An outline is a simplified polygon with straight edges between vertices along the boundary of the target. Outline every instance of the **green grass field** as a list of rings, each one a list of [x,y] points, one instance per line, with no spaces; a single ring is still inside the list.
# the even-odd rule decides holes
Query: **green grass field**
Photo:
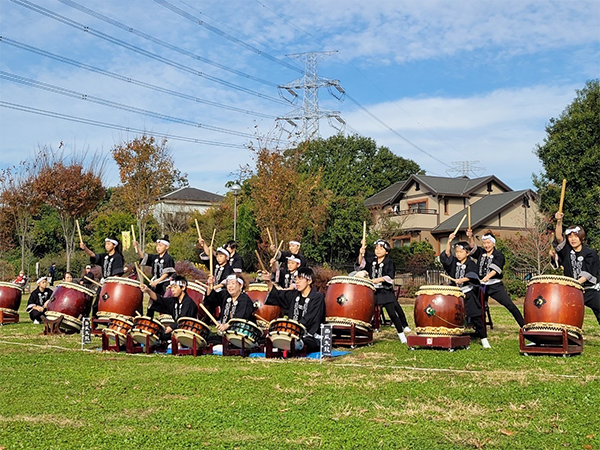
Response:
[[[520,356],[517,325],[503,307],[491,306],[495,326],[489,335],[493,349],[485,350],[475,341],[467,351],[409,350],[388,326],[376,335],[374,345],[351,350],[351,354],[321,362],[313,360],[275,360],[214,356],[131,355],[99,352],[100,341],[97,337],[81,352],[80,335],[47,337],[41,334],[42,326],[30,323],[22,302],[22,323],[0,326],[0,448],[19,449],[415,449],[600,449],[600,328],[588,309],[584,323],[585,343],[583,355],[570,357]],[[403,306],[412,325],[412,305]]]

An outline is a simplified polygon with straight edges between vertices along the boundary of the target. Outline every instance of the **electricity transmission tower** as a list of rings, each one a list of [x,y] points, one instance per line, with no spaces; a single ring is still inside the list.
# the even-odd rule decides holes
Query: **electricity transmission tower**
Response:
[[[303,90],[303,105],[283,116],[277,117],[276,121],[285,121],[294,127],[298,127],[297,121],[301,121],[301,130],[299,134],[302,140],[308,140],[319,136],[319,119],[327,117],[330,125],[339,131],[343,132],[345,128],[345,122],[341,117],[339,111],[331,111],[319,109],[318,89],[327,87],[330,94],[341,101],[346,92],[339,84],[339,80],[332,80],[317,76],[318,59],[329,55],[338,51],[327,51],[325,52],[312,52],[286,55],[293,58],[305,60],[305,70],[303,76],[284,85],[278,86],[279,94],[288,101],[293,102],[299,97],[297,91]],[[292,99],[287,98],[285,93],[291,95]],[[335,119],[336,123],[331,119]]]
[[[465,176],[469,177],[471,174],[477,177],[481,176],[485,172],[486,168],[476,165],[480,163],[479,161],[459,161],[455,162],[452,162],[453,168],[446,171],[447,175],[461,176]]]

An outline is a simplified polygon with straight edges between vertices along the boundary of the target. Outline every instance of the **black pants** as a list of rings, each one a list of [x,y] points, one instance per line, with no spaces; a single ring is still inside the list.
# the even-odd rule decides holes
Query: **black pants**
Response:
[[[392,302],[394,303],[388,303],[380,305],[385,308],[398,333],[403,332],[404,328],[408,326],[408,322],[404,313],[397,301]]]
[[[513,316],[521,328],[524,324],[524,319],[521,313],[511,299],[506,290],[502,282],[489,285],[482,285],[481,288],[483,289],[484,297],[484,301],[487,302],[490,296],[491,297],[508,310]]]
[[[304,344],[304,350],[308,353],[317,352],[315,351],[320,351],[320,341],[311,336],[306,336],[302,338],[302,340]]]
[[[31,310],[29,313],[30,318],[32,322],[36,320],[39,322],[42,322],[42,317],[44,317],[44,313],[36,310]]]
[[[586,289],[584,293],[584,301],[585,305],[592,310],[599,324],[600,324],[600,291],[592,289]]]

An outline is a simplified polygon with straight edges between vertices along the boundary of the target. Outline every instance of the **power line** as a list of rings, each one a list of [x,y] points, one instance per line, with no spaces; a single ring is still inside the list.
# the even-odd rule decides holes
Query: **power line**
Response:
[[[252,134],[240,132],[195,122],[185,119],[166,115],[107,100],[76,91],[66,89],[50,84],[39,82],[35,80],[6,72],[0,70],[0,77],[7,80],[67,96],[99,104],[110,107],[153,117],[164,120],[213,131],[243,137],[254,138]]]
[[[222,37],[231,41],[267,59],[297,72],[303,73],[303,70],[297,67],[270,55],[255,47],[223,31],[216,27],[209,24],[164,0],[154,0],[154,2],[199,25]]]
[[[203,99],[190,95],[140,81],[118,74],[111,72],[83,63],[58,55],[40,49],[11,39],[4,36],[0,36],[0,43],[5,43],[24,50],[84,69],[122,81],[150,89],[156,91],[204,104],[232,111],[269,119],[276,119],[276,116],[266,114],[254,111],[239,108]]]
[[[0,101],[0,106],[16,110],[65,120],[80,123],[106,128],[129,132],[145,134],[172,140],[176,140],[200,144],[204,144],[223,147],[236,148],[246,148],[246,146],[239,144],[232,144],[175,135],[153,132],[146,130],[129,127],[88,119],[30,107],[8,102]]]
[[[88,8],[70,0],[57,0],[60,2],[112,25],[116,27],[136,35],[150,41],[177,52],[221,69],[258,82],[276,88],[277,84],[245,73],[221,64],[217,63],[198,55],[142,32],[115,20],[103,15],[98,12]]]
[[[289,104],[284,101],[246,88],[207,74],[150,52],[87,26],[32,3],[26,0],[10,0],[11,2],[27,8],[31,10],[82,31],[145,56],[194,75],[199,76],[218,83],[239,91],[281,104]]]

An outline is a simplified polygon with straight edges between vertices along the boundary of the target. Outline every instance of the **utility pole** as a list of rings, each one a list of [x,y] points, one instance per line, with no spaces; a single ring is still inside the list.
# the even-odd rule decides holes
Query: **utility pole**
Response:
[[[332,80],[317,76],[318,59],[338,52],[336,51],[326,51],[324,52],[312,52],[286,55],[289,57],[305,60],[305,71],[303,76],[287,84],[278,86],[279,92],[281,96],[292,103],[298,98],[298,91],[303,90],[303,98],[302,107],[297,108],[285,115],[277,118],[277,121],[284,121],[296,128],[298,120],[302,122],[300,134],[303,141],[319,137],[319,119],[327,117],[331,126],[343,133],[345,126],[345,122],[341,117],[339,111],[330,111],[319,109],[318,89],[327,87],[331,95],[341,101],[346,92],[339,84],[339,80]],[[291,101],[286,95],[291,95]]]

